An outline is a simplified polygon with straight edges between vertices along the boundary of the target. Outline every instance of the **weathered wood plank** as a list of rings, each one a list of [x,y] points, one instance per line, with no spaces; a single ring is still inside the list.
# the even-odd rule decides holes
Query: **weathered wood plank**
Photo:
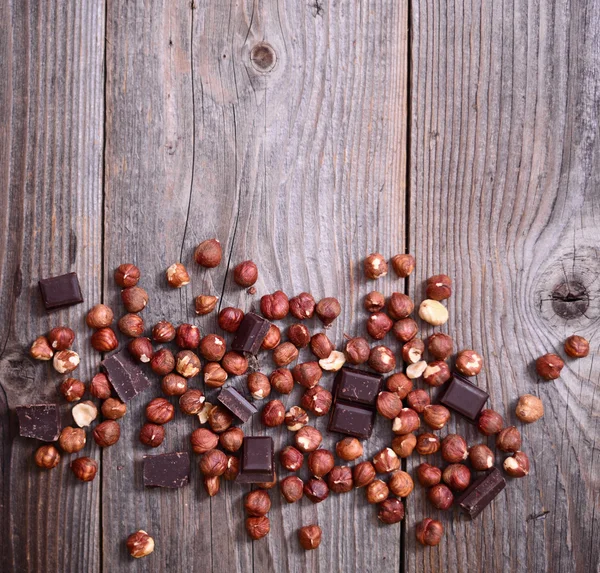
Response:
[[[597,37],[600,30],[599,15],[583,3],[437,3],[416,1],[412,10],[411,219],[410,247],[418,256],[418,268],[410,288],[419,300],[423,294],[422,281],[432,273],[447,272],[455,279],[454,294],[448,305],[452,316],[445,330],[453,335],[459,348],[470,347],[483,351],[486,367],[477,382],[491,393],[490,404],[523,431],[523,449],[530,454],[532,470],[528,479],[512,480],[496,502],[472,525],[451,514],[441,516],[447,531],[440,548],[425,550],[415,544],[414,523],[427,515],[438,515],[419,492],[409,499],[406,570],[438,571],[444,569],[479,571],[596,571],[599,562],[598,523],[599,458],[598,453],[598,338],[594,335],[599,319],[598,170],[598,93],[600,78]],[[581,361],[568,360],[560,380],[547,384],[537,381],[532,361],[544,352],[560,350],[564,339],[575,332],[593,339],[591,356]],[[546,416],[533,426],[524,426],[515,419],[514,407],[519,394],[535,393],[545,402]],[[463,433],[471,443],[483,441],[474,429],[457,420],[448,430]],[[579,300],[563,303],[552,296],[562,283]],[[545,519],[529,518],[548,510]]]
[[[81,317],[90,300],[99,300],[102,239],[102,188],[104,9],[102,3],[24,2],[4,2],[0,8],[0,142],[0,217],[0,291],[3,297],[0,306],[0,431],[1,465],[0,482],[2,517],[0,528],[0,568],[4,571],[98,571],[100,567],[99,518],[100,481],[89,484],[77,483],[68,468],[69,456],[64,456],[59,468],[43,473],[32,463],[36,442],[17,437],[8,417],[15,405],[57,399],[56,387],[61,377],[51,367],[28,358],[29,345],[39,335],[60,324],[68,324],[77,332],[76,346],[82,362],[75,375],[87,380],[97,359],[87,342],[88,333]],[[86,304],[46,314],[37,291],[38,279],[71,271],[78,272]],[[97,448],[87,445],[85,454],[98,458]]]

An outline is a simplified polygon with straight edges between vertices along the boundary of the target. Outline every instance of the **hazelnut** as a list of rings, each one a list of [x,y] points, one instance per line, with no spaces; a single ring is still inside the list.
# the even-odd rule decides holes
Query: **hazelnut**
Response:
[[[393,419],[399,414],[402,409],[402,403],[397,394],[387,391],[383,391],[377,396],[376,407],[379,414],[388,419]]]
[[[357,488],[364,487],[372,483],[376,476],[376,472],[374,467],[372,463],[368,461],[364,461],[354,466],[352,474],[353,476],[354,486]]]
[[[81,428],[76,428],[68,426],[62,430],[58,439],[58,443],[62,450],[68,453],[75,453],[83,449],[86,443],[86,436],[85,431]]]
[[[158,397],[152,400],[146,405],[145,413],[147,420],[152,423],[159,424],[165,424],[172,420],[174,416],[174,406],[165,398]]]
[[[283,479],[280,483],[280,490],[285,500],[289,503],[294,503],[302,498],[303,494],[303,490],[304,484],[300,478],[296,476],[290,476]]]
[[[440,483],[442,476],[442,472],[440,468],[431,465],[426,463],[422,463],[417,467],[416,472],[417,478],[420,484],[425,487],[431,487]]]
[[[261,415],[261,419],[263,424],[268,427],[275,427],[283,424],[285,416],[285,408],[282,402],[278,400],[270,400],[263,408]]]
[[[228,377],[227,372],[223,369],[219,363],[215,362],[209,362],[204,365],[203,373],[205,386],[209,388],[218,388],[223,386]]]
[[[199,347],[201,337],[199,329],[194,325],[184,323],[177,327],[175,341],[176,345],[182,349],[194,350]]]
[[[147,338],[143,337],[138,337],[131,340],[128,344],[128,350],[132,357],[137,360],[143,363],[148,363],[152,358],[154,354],[151,341]]]
[[[536,370],[539,376],[546,380],[553,380],[558,378],[562,369],[564,366],[564,362],[561,357],[555,354],[550,353],[539,357],[536,361]]]
[[[376,340],[380,340],[384,338],[391,329],[393,325],[393,321],[385,313],[380,312],[372,314],[367,321],[366,328],[369,335]]]
[[[319,365],[323,370],[328,371],[337,371],[341,369],[345,363],[346,359],[344,353],[337,351],[332,351],[328,358],[323,359],[319,360]]]
[[[194,254],[194,258],[197,264],[206,268],[214,268],[220,264],[222,257],[222,248],[220,242],[216,239],[208,239],[200,243],[196,248]]]
[[[125,288],[121,292],[121,298],[127,312],[132,313],[137,313],[143,310],[147,305],[149,298],[147,293],[142,287],[135,286]]]
[[[279,320],[285,318],[289,311],[289,304],[288,297],[282,291],[278,290],[272,294],[268,294],[263,296],[260,301],[260,310],[264,317],[270,320]]]
[[[53,355],[53,351],[48,340],[45,336],[39,336],[33,343],[30,349],[30,353],[31,357],[38,360],[47,361],[51,359]]]
[[[427,279],[426,290],[426,295],[428,299],[439,301],[447,299],[452,295],[452,281],[447,275],[441,274],[430,277]]]
[[[271,324],[267,333],[260,347],[265,350],[271,350],[275,348],[280,344],[281,338],[281,332],[279,328],[275,325]]]
[[[248,493],[245,498],[244,505],[246,511],[249,516],[256,517],[260,517],[266,515],[271,508],[271,501],[268,492],[264,490],[255,490]]]
[[[395,322],[393,327],[392,332],[396,339],[402,342],[407,342],[413,339],[417,335],[418,331],[418,326],[415,320],[411,318],[405,318]]]
[[[232,481],[236,479],[239,472],[239,459],[232,455],[228,457],[227,466],[225,471],[222,476],[225,480]]]
[[[203,454],[216,448],[219,443],[219,436],[218,436],[210,430],[206,428],[199,428],[194,430],[190,436],[191,447],[194,453],[199,454]]]
[[[519,430],[514,426],[509,426],[499,432],[496,438],[496,447],[503,452],[515,452],[521,449],[521,436]]]
[[[322,377],[322,371],[318,362],[304,362],[296,365],[291,371],[292,376],[294,381],[306,388],[312,388],[316,386]]]
[[[296,432],[308,424],[308,415],[305,410],[304,410],[298,406],[293,406],[285,415],[284,422],[286,426],[289,431]]]
[[[369,366],[378,373],[387,373],[393,370],[396,366],[396,360],[394,354],[388,347],[380,345],[371,349],[368,361]]]
[[[366,496],[368,503],[375,504],[380,503],[388,498],[389,494],[389,489],[386,483],[379,479],[375,479],[369,483],[366,487]]]
[[[219,476],[223,474],[227,466],[227,456],[221,451],[216,449],[212,449],[203,454],[199,463],[199,468],[203,475],[210,477]]]
[[[324,359],[329,357],[331,353],[334,349],[334,345],[325,333],[317,333],[311,337],[310,346],[312,353],[320,359]]]
[[[410,365],[424,362],[422,358],[425,348],[422,339],[418,338],[413,338],[413,339],[405,343],[402,348],[402,356],[404,361]],[[425,363],[425,366],[421,365],[415,370],[420,371],[422,370],[421,375],[428,364]],[[409,378],[413,378],[416,376],[411,376],[407,374]]]
[[[263,516],[261,517],[251,517],[247,518],[245,523],[246,529],[250,537],[254,540],[258,540],[264,537],[269,533],[270,529],[270,522],[268,517]]]
[[[416,379],[421,377],[424,373],[427,367],[427,363],[423,360],[409,365],[406,370],[406,374],[408,378],[412,379]]]
[[[207,361],[218,362],[223,358],[226,350],[226,343],[224,338],[216,334],[209,334],[202,338],[199,344],[199,352]]]
[[[237,331],[244,317],[244,313],[240,308],[226,307],[219,312],[218,321],[219,327],[228,332],[233,333]]]
[[[75,405],[71,411],[72,416],[75,422],[79,427],[83,427],[88,426],[97,418],[98,411],[95,405],[90,401],[85,401]]]
[[[415,448],[420,455],[430,455],[438,451],[440,447],[440,442],[438,437],[433,434],[429,433],[423,433],[417,436],[417,440]]]
[[[278,368],[272,372],[270,376],[269,381],[272,387],[278,392],[282,394],[288,394],[292,392],[294,385],[294,380],[292,374],[290,370],[285,368]]]
[[[247,378],[247,384],[248,390],[253,398],[257,400],[261,400],[269,396],[271,392],[271,383],[265,374],[258,372],[251,372]]]
[[[107,376],[103,373],[98,373],[93,377],[89,387],[89,391],[92,396],[99,399],[105,400],[111,396],[112,388],[109,381]]]
[[[51,469],[57,466],[60,461],[61,456],[57,449],[53,445],[47,444],[38,448],[35,453],[34,460],[35,464],[42,469]]]
[[[395,498],[388,498],[379,504],[378,519],[386,524],[394,524],[400,522],[404,517],[404,506],[400,500]]]
[[[531,423],[540,419],[544,414],[544,409],[542,401],[538,398],[530,394],[525,394],[520,397],[516,407],[516,415],[519,420],[526,423]]]
[[[114,275],[114,279],[117,286],[124,287],[129,287],[134,286],[138,283],[140,276],[140,272],[139,268],[134,265],[130,263],[125,263],[127,264],[122,264],[115,270]]]
[[[70,464],[70,468],[77,479],[85,482],[92,481],[96,475],[98,466],[96,461],[88,457],[80,457],[73,460]]]
[[[376,291],[372,291],[366,295],[364,299],[364,306],[367,311],[371,313],[378,312],[384,308],[385,304],[385,300],[384,295],[380,292]]]
[[[319,546],[321,542],[322,534],[321,528],[317,525],[309,525],[303,527],[298,530],[298,534],[299,542],[302,548],[306,550],[311,550],[315,549]]]
[[[233,417],[231,413],[224,408],[220,406],[214,406],[208,414],[208,422],[213,432],[221,433],[228,429],[233,423]]]
[[[409,392],[406,398],[407,405],[421,415],[423,413],[426,406],[430,405],[431,400],[429,394],[424,390],[420,389],[416,389]]]
[[[128,537],[126,544],[130,555],[135,558],[140,558],[148,555],[154,551],[154,540],[143,530],[139,530]]]
[[[173,370],[175,366],[175,358],[172,352],[166,348],[162,348],[154,352],[150,361],[151,368],[157,375],[164,376],[170,374]],[[139,338],[133,340],[149,340],[147,339]]]
[[[483,409],[477,421],[477,426],[480,432],[488,436],[497,434],[499,432],[504,428],[504,421],[501,415],[493,410],[489,409]]]
[[[394,291],[389,298],[387,307],[389,316],[395,320],[399,320],[407,318],[414,310],[414,303],[408,295]]]
[[[201,364],[198,356],[190,350],[183,350],[178,352],[175,358],[176,360],[175,368],[177,372],[185,378],[191,378],[197,375],[200,371]]]
[[[409,457],[412,453],[415,447],[417,442],[417,438],[414,434],[410,433],[410,434],[399,435],[395,437],[392,441],[392,448],[397,455],[401,458],[405,458]]]
[[[294,317],[300,320],[308,318],[312,318],[315,308],[315,301],[312,295],[305,292],[303,292],[289,300],[289,311]]]
[[[436,326],[442,325],[447,322],[449,317],[447,308],[443,306],[440,302],[430,299],[425,299],[421,304],[419,308],[419,315],[421,319],[430,324]]]
[[[336,455],[341,459],[347,461],[352,461],[362,456],[363,454],[363,447],[356,437],[346,437],[336,443]]]
[[[480,373],[482,366],[482,357],[473,350],[467,349],[469,350],[464,350],[458,353],[455,364],[457,370],[466,376],[474,376]]]
[[[346,466],[334,466],[330,471],[328,475],[328,484],[331,491],[335,493],[346,493],[352,490],[354,484],[353,483],[352,471],[350,467]]]
[[[492,451],[486,444],[479,444],[472,446],[469,450],[469,460],[474,470],[479,471],[484,471],[493,467],[495,459]]]
[[[425,518],[416,525],[415,531],[418,542],[426,546],[437,546],[441,541],[443,534],[443,526],[440,521],[429,518]]]
[[[466,441],[462,436],[455,434],[448,434],[443,440],[441,444],[441,455],[444,460],[450,463],[456,463],[465,460],[468,456],[468,447]]]
[[[317,449],[309,454],[307,464],[309,470],[314,477],[323,477],[331,471],[335,464],[334,456],[329,450],[321,449]]]
[[[396,470],[390,477],[388,484],[388,486],[391,492],[398,497],[406,497],[414,490],[414,483],[410,475],[404,471],[400,470]]]
[[[304,495],[314,504],[324,501],[329,496],[329,488],[326,482],[322,478],[311,477],[305,482],[303,490]]]
[[[526,476],[529,472],[530,466],[528,455],[521,451],[516,451],[513,455],[506,458],[503,463],[503,467],[505,471],[509,476],[517,478]]]
[[[71,372],[76,369],[79,364],[80,360],[79,355],[75,352],[71,350],[62,350],[54,354],[53,361],[53,365],[56,371],[62,374]]]
[[[442,385],[448,381],[452,376],[448,364],[443,361],[435,361],[428,364],[423,374],[423,378],[424,382],[433,387],[437,387]]]
[[[322,442],[322,436],[320,431],[313,427],[306,425],[299,429],[295,434],[294,439],[296,446],[301,452],[308,453],[316,450]]]
[[[292,446],[287,446],[280,451],[279,459],[281,464],[286,470],[294,472],[299,470],[302,466],[304,461],[304,456],[299,450]]]
[[[453,352],[453,341],[451,337],[442,333],[435,333],[429,337],[427,341],[427,347],[430,354],[438,360],[445,360],[451,356]]]
[[[219,493],[220,489],[220,476],[204,476],[203,480],[203,484],[206,492],[209,497],[214,497]]]
[[[362,337],[355,337],[349,339],[346,344],[345,351],[346,360],[351,364],[356,365],[363,364],[368,360],[370,352],[370,346],[367,340]]]
[[[399,469],[400,465],[400,460],[394,451],[390,448],[385,448],[373,456],[373,465],[377,473],[388,473]]]
[[[153,327],[152,336],[154,341],[165,343],[174,340],[176,333],[175,327],[169,322],[165,321],[160,321]]]
[[[420,426],[420,418],[416,411],[410,408],[403,408],[393,420],[392,429],[393,433],[397,435],[402,435],[409,434],[417,430]]]
[[[201,411],[205,400],[203,393],[198,389],[189,389],[179,397],[179,407],[182,412],[187,415],[196,415]]]
[[[255,284],[258,278],[258,270],[256,265],[252,260],[247,260],[240,263],[235,267],[233,272],[234,280],[238,285],[245,288],[250,287]]]
[[[301,406],[306,410],[310,411],[316,416],[324,416],[329,412],[332,402],[332,396],[329,391],[319,385],[317,385],[305,391],[301,399]]]
[[[139,439],[142,444],[152,447],[156,447],[160,446],[164,439],[165,435],[165,430],[163,426],[150,423],[145,423],[140,430]]]
[[[413,384],[412,380],[407,377],[404,373],[395,373],[390,376],[386,381],[386,387],[390,392],[394,392],[398,395],[401,400],[405,399],[409,393],[413,388]]]
[[[188,273],[185,267],[182,263],[177,262],[168,267],[166,274],[167,281],[169,285],[173,288],[180,288],[190,283],[190,278]]]
[[[51,347],[55,351],[60,351],[65,350],[71,347],[75,338],[75,334],[73,330],[64,326],[52,328],[48,334],[48,341]]]
[[[398,277],[405,278],[409,276],[413,271],[415,267],[415,260],[413,256],[409,254],[397,254],[392,257],[391,262],[392,267]]]
[[[297,348],[290,342],[284,342],[278,346],[274,349],[272,357],[274,362],[277,366],[286,366],[297,359],[299,353]]]
[[[583,337],[576,335],[570,335],[565,341],[564,346],[564,350],[567,355],[572,358],[580,358],[588,356],[589,352],[589,342]]]
[[[448,486],[440,483],[435,485],[428,490],[427,496],[432,505],[439,510],[447,510],[453,505],[454,497]]]
[[[311,338],[310,333],[308,328],[303,324],[296,323],[289,326],[287,332],[288,340],[298,348],[303,348],[307,347],[309,343]]]
[[[144,328],[144,322],[142,318],[137,314],[129,313],[120,318],[117,325],[120,331],[125,335],[131,338],[134,338],[142,335]]]
[[[91,337],[90,341],[93,348],[99,352],[110,352],[118,347],[118,341],[114,332],[111,328],[107,327],[98,329]]]
[[[243,355],[233,351],[229,351],[222,357],[221,364],[222,368],[229,374],[236,376],[244,375],[248,369],[248,360]]]
[[[197,415],[199,423],[203,425],[207,423],[209,418],[210,413],[214,407],[213,405],[208,402],[204,402],[200,411]]]
[[[212,312],[215,308],[218,301],[218,297],[211,295],[198,295],[195,299],[194,303],[195,309],[196,314],[203,316],[208,314]]]
[[[426,424],[435,430],[440,430],[446,425],[449,420],[451,415],[449,410],[445,407],[441,405],[427,405],[423,410],[423,418]]]
[[[367,279],[371,279],[375,280],[386,275],[388,271],[388,265],[383,255],[376,253],[371,253],[364,261],[364,273]]]
[[[339,315],[341,312],[341,306],[338,300],[333,297],[325,297],[318,302],[315,308],[315,312],[325,327],[329,326]]]
[[[103,304],[97,304],[90,309],[86,317],[86,324],[91,328],[97,329],[107,327],[113,322],[114,314],[111,308]]]
[[[455,463],[447,466],[442,473],[442,479],[452,490],[459,491],[465,490],[469,485],[471,481],[471,474],[469,469],[463,464]]]
[[[60,384],[59,388],[60,392],[67,402],[74,402],[80,400],[83,396],[85,392],[85,386],[82,381],[74,378],[67,378]]]
[[[94,440],[99,447],[108,447],[113,445],[120,439],[120,426],[116,421],[108,419],[102,422],[95,427],[92,433]]]
[[[126,404],[117,399],[113,398],[108,398],[102,403],[101,410],[102,414],[105,418],[114,420],[122,418],[127,412],[127,408]]]

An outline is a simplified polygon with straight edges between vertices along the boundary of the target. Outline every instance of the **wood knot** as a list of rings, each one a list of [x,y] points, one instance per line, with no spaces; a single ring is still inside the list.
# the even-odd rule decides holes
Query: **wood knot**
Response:
[[[568,320],[577,318],[585,314],[589,306],[590,298],[586,287],[580,281],[574,280],[564,282],[556,286],[551,295],[552,306],[555,313],[559,316]]]
[[[266,43],[261,43],[253,47],[250,54],[250,59],[253,66],[256,70],[262,73],[268,73],[273,70],[277,62],[276,54],[272,46]]]

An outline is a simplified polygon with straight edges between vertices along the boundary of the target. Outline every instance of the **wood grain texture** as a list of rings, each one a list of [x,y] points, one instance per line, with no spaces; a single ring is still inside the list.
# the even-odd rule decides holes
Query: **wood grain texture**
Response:
[[[87,343],[88,331],[81,319],[83,306],[99,298],[102,239],[102,153],[104,12],[102,5],[55,2],[4,2],[0,8],[0,57],[3,63],[0,75],[0,196],[0,285],[2,296],[0,307],[0,407],[1,489],[0,570],[5,571],[98,571],[100,566],[99,525],[100,483],[78,484],[68,468],[70,456],[64,455],[59,467],[50,472],[40,471],[32,461],[38,442],[17,437],[9,413],[16,405],[57,400],[57,384],[61,378],[49,364],[37,362],[27,355],[32,340],[57,325],[68,324],[78,333],[75,345],[81,356],[81,364],[75,375],[87,380],[97,359]],[[37,280],[71,271],[79,273],[85,304],[73,308],[45,313],[38,291]],[[84,454],[97,457],[97,448],[88,445]],[[69,421],[68,407],[62,406],[65,421]]]
[[[419,492],[408,503],[406,570],[439,571],[450,565],[462,571],[596,571],[599,565],[598,524],[599,489],[598,412],[599,350],[597,332],[599,318],[598,175],[599,171],[598,116],[599,63],[598,58],[599,17],[584,3],[451,2],[447,4],[416,1],[412,5],[411,144],[411,248],[418,255],[418,268],[410,287],[418,299],[423,296],[422,280],[434,273],[447,272],[455,278],[454,296],[449,300],[450,322],[442,329],[452,334],[458,347],[482,350],[486,367],[476,381],[490,393],[490,405],[523,431],[523,449],[530,454],[531,474],[527,479],[510,480],[504,493],[472,524],[451,513],[442,517],[447,532],[440,547],[425,551],[414,542],[414,523],[427,515],[437,514]],[[563,339],[575,332],[593,340],[589,358],[568,361],[559,380],[546,384],[537,379],[532,361],[543,353],[562,350]],[[514,407],[519,394],[532,393],[542,398],[547,412],[541,421],[528,427],[515,420]],[[483,441],[474,429],[459,420],[447,429],[464,433],[471,443]]]

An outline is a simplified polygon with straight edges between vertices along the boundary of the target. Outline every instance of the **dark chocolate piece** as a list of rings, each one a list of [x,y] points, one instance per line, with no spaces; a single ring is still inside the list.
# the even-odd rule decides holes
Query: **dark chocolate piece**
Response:
[[[248,436],[243,439],[240,471],[236,479],[237,483],[256,483],[271,482],[275,480],[274,467],[274,449],[272,437],[258,437]]]
[[[178,488],[189,484],[190,462],[189,454],[186,452],[176,452],[158,455],[145,455],[143,459],[143,474],[144,486],[149,487]]]
[[[237,331],[231,346],[234,351],[253,354],[257,354],[266,335],[271,325],[269,321],[254,313],[247,313],[244,317]]]
[[[131,399],[144,390],[150,385],[150,381],[140,366],[130,355],[127,349],[123,349],[103,361],[100,365],[107,375],[115,391],[121,400],[125,402]]]
[[[487,505],[505,488],[506,484],[505,480],[500,471],[494,467],[481,477],[471,484],[467,490],[457,499],[457,503],[463,512],[464,512],[472,519],[478,516]]]
[[[355,404],[361,404],[368,407],[374,408],[376,403],[377,397],[382,390],[383,376],[351,368],[342,368],[336,376],[334,387],[334,394],[336,399]]]
[[[232,387],[229,387],[222,390],[218,396],[218,400],[239,419],[244,423],[254,414],[257,412],[257,408],[247,400],[236,390]]]
[[[375,418],[375,412],[366,408],[341,402],[336,402],[333,407],[328,428],[329,431],[343,433],[361,439],[365,439],[370,437],[373,430]]]
[[[39,280],[39,286],[43,302],[47,311],[48,310],[75,305],[83,302],[83,299],[77,275],[75,272],[63,275]]]
[[[470,382],[459,374],[453,373],[453,378],[448,384],[440,400],[440,403],[454,410],[470,421],[474,423],[483,408],[489,397],[487,393]]]
[[[31,405],[17,406],[16,411],[18,419],[19,431],[19,435],[24,437],[33,438],[47,442],[52,442],[58,439],[61,431],[61,426],[59,410],[57,404],[40,404],[36,405]]]

